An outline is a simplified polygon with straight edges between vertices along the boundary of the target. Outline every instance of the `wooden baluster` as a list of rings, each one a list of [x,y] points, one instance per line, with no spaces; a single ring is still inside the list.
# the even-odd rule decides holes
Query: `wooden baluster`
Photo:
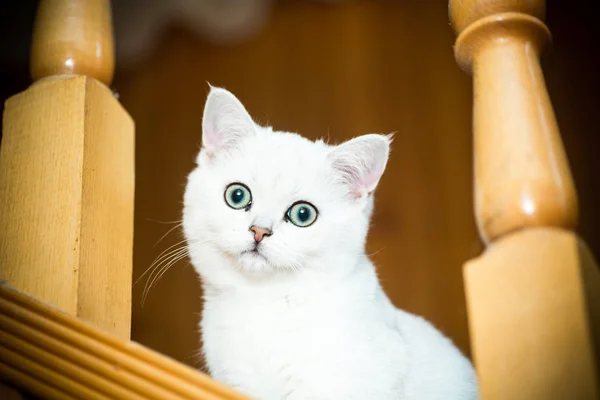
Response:
[[[91,1],[81,0],[42,0],[39,5],[34,28],[31,55],[31,73],[34,80],[59,75],[83,75],[94,78],[107,85],[111,84],[114,71],[114,48],[112,31],[110,2],[106,0],[95,0]]]
[[[454,51],[459,65],[474,77],[474,143],[475,215],[481,236],[488,246],[484,254],[466,265],[464,275],[474,359],[480,380],[482,399],[571,399],[600,399],[598,367],[600,338],[600,272],[584,242],[572,231],[577,223],[577,203],[576,192],[539,62],[540,53],[550,41],[550,33],[544,24],[545,0],[450,0],[450,16],[458,37]]]
[[[6,101],[3,122],[3,139],[0,153],[0,279],[10,286],[39,298],[124,339],[130,337],[134,174],[134,126],[132,120],[115,98],[108,86],[112,80],[114,65],[110,4],[108,0],[41,0],[37,13],[32,48],[31,69],[35,84]]]

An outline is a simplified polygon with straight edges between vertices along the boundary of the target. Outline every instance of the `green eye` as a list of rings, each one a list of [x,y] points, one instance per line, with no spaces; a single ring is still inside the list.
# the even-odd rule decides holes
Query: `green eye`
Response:
[[[286,219],[293,223],[295,225],[299,227],[307,227],[313,224],[316,220],[318,215],[318,211],[313,205],[307,202],[301,201],[294,204],[287,210],[286,215]]]
[[[250,191],[245,185],[238,183],[231,183],[226,189],[224,194],[224,198],[227,205],[236,210],[243,209],[249,209],[252,203],[252,196]]]

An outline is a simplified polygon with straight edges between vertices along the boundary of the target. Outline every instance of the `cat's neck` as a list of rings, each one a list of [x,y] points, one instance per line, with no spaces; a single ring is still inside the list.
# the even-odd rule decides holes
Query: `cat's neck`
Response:
[[[207,300],[231,296],[245,296],[270,300],[285,297],[305,296],[309,293],[316,293],[328,291],[341,287],[348,286],[360,288],[361,286],[370,287],[379,285],[373,265],[365,254],[344,257],[339,255],[330,262],[323,260],[321,264],[306,266],[298,270],[280,271],[269,274],[247,274],[237,270],[230,260],[221,257],[222,269],[230,271],[226,274],[212,275],[200,273],[204,289],[204,296]]]

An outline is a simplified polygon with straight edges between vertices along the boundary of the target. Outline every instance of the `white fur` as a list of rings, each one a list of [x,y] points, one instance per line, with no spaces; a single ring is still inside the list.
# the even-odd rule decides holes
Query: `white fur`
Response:
[[[184,230],[193,264],[203,280],[204,306],[202,318],[203,350],[210,373],[216,379],[256,399],[271,400],[392,400],[469,400],[477,398],[477,382],[472,366],[450,341],[425,320],[395,308],[381,289],[374,267],[365,254],[365,244],[375,189],[387,162],[390,138],[382,135],[366,135],[337,146],[331,146],[321,141],[313,142],[293,133],[277,132],[254,123],[240,102],[225,89],[211,88],[203,119],[203,146],[197,159],[198,167],[190,174],[184,200]],[[285,211],[297,200],[309,201],[319,210],[318,218],[312,226],[300,228],[284,220]],[[232,182],[242,182],[252,191],[253,203],[249,210],[233,210],[224,201],[224,190]],[[251,225],[269,228],[273,233],[260,244],[260,255],[243,252],[254,248]]]

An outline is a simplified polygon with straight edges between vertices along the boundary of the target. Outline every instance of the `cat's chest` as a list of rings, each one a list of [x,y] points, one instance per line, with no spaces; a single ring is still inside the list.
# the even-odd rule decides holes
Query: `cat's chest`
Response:
[[[306,374],[323,355],[323,349],[333,350],[329,344],[335,340],[334,336],[338,334],[337,324],[329,318],[330,312],[306,303],[284,298],[275,302],[251,304],[247,302],[235,304],[207,304],[203,313],[202,326],[205,358],[214,378],[250,393],[263,393],[262,398],[280,398],[280,394],[299,384],[295,381]]]
[[[202,322],[205,358],[213,377],[243,392],[255,394],[254,398],[269,399],[284,399],[292,392],[304,399],[303,391],[334,387],[342,394],[323,398],[370,398],[353,396],[370,392],[373,380],[381,381],[378,387],[395,392],[402,379],[406,361],[404,345],[398,331],[391,327],[384,307],[375,301],[357,301],[351,298],[329,294],[305,299],[284,298],[271,302],[254,302],[250,299],[242,302],[206,302]],[[370,371],[368,382],[364,380],[364,371]]]
[[[336,316],[331,306],[319,306],[314,301],[300,300],[287,297],[270,301],[258,301],[254,302],[250,299],[246,300],[207,303],[204,309],[202,321],[203,336],[206,346],[213,346],[215,351],[221,353],[229,353],[234,352],[237,358],[265,359],[289,352],[291,348],[303,351],[300,347],[305,346],[308,339],[318,330],[322,335],[325,331],[337,330],[340,324],[341,315]],[[320,344],[313,342],[314,347]]]

